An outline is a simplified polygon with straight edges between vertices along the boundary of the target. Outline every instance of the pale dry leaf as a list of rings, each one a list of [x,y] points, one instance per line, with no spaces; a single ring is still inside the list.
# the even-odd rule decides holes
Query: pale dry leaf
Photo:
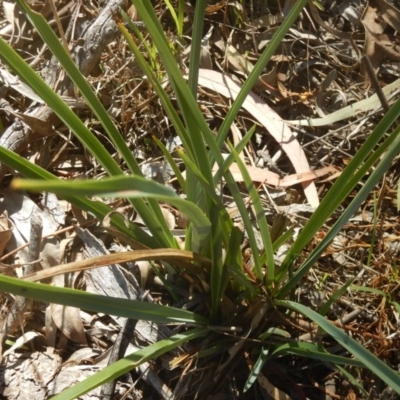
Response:
[[[233,46],[229,45],[226,52],[226,58],[231,68],[235,73],[239,73],[246,77],[251,73],[254,68],[253,64],[248,58],[243,55]],[[264,82],[261,76],[256,83],[255,86],[256,90],[265,91],[266,89],[265,80]],[[275,75],[276,78],[276,72]]]
[[[73,353],[63,365],[63,367],[67,364],[79,365],[80,364],[84,361],[90,361],[90,364],[94,364],[94,359],[100,356],[101,352],[99,350],[88,347],[84,347],[79,349]]]
[[[277,84],[278,68],[279,63],[275,63],[274,65],[267,73],[260,75],[260,80],[270,86],[274,86]],[[265,85],[262,85],[262,86],[265,91]]]
[[[12,224],[9,219],[8,216],[7,210],[5,210],[1,213],[0,218],[0,255],[3,255],[3,253],[12,235]]]
[[[308,182],[332,173],[336,174],[339,172],[334,166],[330,166],[323,168],[303,173],[289,175],[282,178],[277,174],[266,169],[250,166],[245,166],[250,176],[253,181],[267,184],[278,187],[289,187],[304,182]],[[235,181],[240,182],[244,180],[237,164],[233,163],[229,169]],[[218,171],[218,166],[214,166],[213,171],[214,172]]]
[[[173,249],[141,249],[143,250],[128,251],[120,253],[104,254],[100,256],[92,255],[89,258],[53,267],[49,269],[33,273],[21,279],[31,281],[38,281],[63,274],[94,269],[113,264],[127,262],[136,262],[142,260],[160,260],[173,263],[184,268],[194,268],[193,261],[201,263],[205,265],[210,265],[211,261],[209,259],[198,254],[183,250]],[[118,293],[114,293],[114,297],[122,297],[125,293],[120,286]],[[107,286],[103,284],[101,294],[110,295],[106,290]],[[108,284],[113,283],[106,280]],[[200,269],[196,269],[197,273]],[[81,228],[77,227],[78,231]]]
[[[69,339],[75,342],[80,344],[87,345],[86,337],[80,314],[80,310],[78,308],[56,304],[51,304],[50,307],[53,320],[58,329]]]
[[[310,168],[304,152],[296,138],[293,135],[290,129],[280,116],[275,112],[258,96],[251,91],[243,104],[243,108],[247,110],[258,122],[264,126],[280,145],[286,153],[294,168],[298,174],[306,173],[310,172]],[[226,97],[233,97],[235,100],[240,90],[240,86],[227,76],[223,75],[217,71],[205,70],[199,69],[199,85],[206,87]],[[302,184],[305,195],[310,204],[316,206],[319,204],[319,200],[317,190],[314,183],[310,181],[303,182]]]
[[[361,20],[361,14],[359,10],[353,4],[346,2],[345,2],[338,7],[338,14],[357,27],[362,27]]]
[[[226,51],[226,57],[228,62],[231,69],[238,73],[242,74],[247,77],[250,74],[254,67],[252,63],[244,56],[233,46],[229,45]]]
[[[212,34],[214,27],[212,24],[210,28],[207,33],[203,38],[201,42],[200,55],[200,57],[199,64],[201,68],[211,69],[212,67],[212,61],[210,53],[210,38]]]
[[[20,22],[19,17],[18,6],[16,2],[3,1],[2,6],[5,19],[9,22],[10,25],[8,25],[6,30],[2,30],[2,34],[8,33],[11,29],[11,34],[9,40],[10,45],[14,40],[16,36],[18,42],[18,36],[20,36],[21,29],[20,28]]]
[[[231,127],[231,131],[233,140],[233,145],[236,146],[237,146],[242,138],[241,132],[235,123],[233,123]],[[241,152],[239,155],[239,156],[244,163],[245,161],[245,157],[243,153]]]
[[[261,373],[257,376],[257,380],[261,387],[267,392],[269,396],[276,400],[292,400],[292,398],[282,391],[280,390],[270,383],[268,379]]]
[[[49,354],[53,354],[56,346],[57,332],[57,328],[56,324],[55,324],[51,314],[51,306],[50,304],[46,307],[45,316],[45,332],[47,343],[47,353]]]
[[[3,1],[2,3],[4,16],[7,21],[12,24],[14,23],[14,15],[16,3],[15,2]]]
[[[161,207],[161,210],[167,225],[170,230],[173,230],[175,227],[175,217],[172,212],[168,209],[164,207]]]
[[[140,273],[141,287],[143,290],[146,286],[146,285],[149,275],[152,271],[152,267],[150,262],[148,261],[137,261],[135,264],[135,265],[138,269]]]
[[[44,137],[49,136],[54,130],[49,124],[42,120],[38,118],[22,113],[14,112],[10,110],[7,110],[7,112],[13,115],[19,119],[30,128],[36,132]]]
[[[58,328],[63,334],[67,338],[75,342],[83,345],[87,344],[81,316],[80,309],[73,307],[56,304],[50,304],[49,308],[46,311],[46,317],[48,317],[47,313],[51,314],[51,318],[46,319],[46,336],[53,341],[55,332],[54,326]],[[66,277],[70,278],[69,281],[78,275],[76,274],[70,274],[69,276],[60,275],[52,277],[52,285],[59,287],[74,286],[73,284],[65,285]],[[52,268],[48,270],[52,271]]]
[[[32,100],[41,104],[44,104],[44,102],[30,87],[20,80],[20,78],[12,74],[5,69],[0,67],[0,78],[6,86],[11,88],[15,90],[22,95]]]
[[[379,10],[379,14],[387,24],[389,24],[392,28],[398,32],[400,32],[400,10],[398,9],[392,4],[384,0],[374,0],[374,3],[378,6]]]
[[[363,22],[365,26],[367,39],[372,41],[370,47],[374,45],[376,54],[385,55],[390,59],[394,61],[400,61],[400,49],[399,42],[396,43],[396,36],[392,34],[392,35],[383,33],[385,27],[385,23],[391,26],[396,31],[400,31],[400,11],[393,5],[383,0],[377,0],[373,3],[379,8],[375,9],[376,8],[369,6],[363,18]],[[382,27],[383,29],[378,29]]]
[[[379,40],[378,36],[384,33],[386,25],[382,18],[380,18],[375,7],[368,5],[365,10],[361,22],[363,23],[365,30],[365,37],[364,52],[370,60],[375,72],[377,72],[384,58],[384,51],[374,44]],[[368,75],[364,70],[364,78],[366,83],[368,83],[369,79]]]
[[[3,358],[7,357],[8,355],[12,353],[16,350],[20,348],[25,344],[37,337],[39,336],[43,337],[40,333],[31,331],[29,332],[23,333],[15,342],[12,346],[12,347],[7,350],[3,353]]]
[[[374,44],[378,47],[383,51],[388,58],[394,61],[400,61],[400,46],[391,40],[391,38],[387,35],[380,35],[378,39],[380,39]]]

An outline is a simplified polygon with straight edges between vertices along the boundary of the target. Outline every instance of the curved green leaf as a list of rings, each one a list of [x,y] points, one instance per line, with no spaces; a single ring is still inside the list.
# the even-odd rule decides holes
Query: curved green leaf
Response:
[[[312,320],[334,339],[350,352],[354,357],[386,383],[400,395],[400,375],[366,349],[340,329],[332,324],[326,319],[314,311],[303,305],[290,301],[280,301],[276,300],[274,303],[278,306],[281,306],[292,309],[306,316]]]
[[[167,352],[176,348],[184,343],[199,337],[205,336],[209,330],[197,328],[190,331],[175,335],[167,339],[162,340],[138,351],[122,359],[98,372],[90,377],[57,395],[51,398],[54,400],[73,400],[93,389],[107,382],[115,379],[121,376],[142,364],[150,360],[154,359]]]
[[[99,312],[134,319],[139,319],[162,323],[169,323],[173,322],[188,323],[207,324],[208,320],[201,316],[188,311],[146,302],[123,299],[92,294],[82,291],[25,281],[16,278],[0,275],[0,291],[6,292],[44,302],[67,305],[95,312]]]
[[[200,208],[188,201],[179,197],[171,188],[153,181],[137,176],[118,176],[95,181],[96,180],[86,180],[68,181],[54,180],[48,181],[15,179],[12,183],[12,187],[38,192],[43,191],[49,191],[62,196],[74,195],[79,196],[91,196],[95,195],[107,197],[146,198],[152,198],[166,202],[178,208],[182,213],[186,215],[193,224],[195,232],[201,248],[208,239],[211,227],[211,223]]]

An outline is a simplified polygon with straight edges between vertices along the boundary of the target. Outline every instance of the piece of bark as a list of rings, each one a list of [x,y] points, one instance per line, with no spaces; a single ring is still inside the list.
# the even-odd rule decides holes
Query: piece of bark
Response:
[[[29,399],[44,400],[49,398],[49,386],[51,386],[54,376],[54,372],[60,368],[62,361],[61,357],[55,354],[51,355],[37,352],[35,353],[24,352],[23,354],[14,353],[6,357],[5,361],[0,368],[0,392],[3,398],[10,400],[25,400]]]
[[[120,265],[110,265],[110,266],[93,269],[85,272],[85,277],[86,291],[107,296],[134,299],[141,299],[146,293],[146,301],[154,302],[150,294],[147,294],[140,286],[132,274],[125,270]],[[135,326],[135,337],[139,342],[144,343],[151,344],[168,337],[172,336],[173,332],[165,325],[139,320]],[[108,253],[102,242],[91,234],[87,229],[83,229],[76,227],[77,234],[84,244],[86,253],[88,257],[93,257]],[[139,366],[143,379],[151,385],[159,394],[162,399],[169,399],[171,393],[169,389],[151,369],[148,363],[144,363]],[[140,349],[128,342],[128,348],[124,355],[129,354]],[[122,327],[125,325],[126,318],[110,316]],[[180,355],[179,350],[172,350],[171,353],[175,355]]]
[[[2,327],[0,330],[0,361],[1,363],[3,341],[5,340],[9,333],[12,333],[25,325],[25,317],[32,311],[33,303],[32,299],[20,296],[15,296],[15,301],[10,306],[6,320],[0,318]],[[35,208],[31,220],[31,226],[28,259],[28,263],[24,268],[24,274],[33,273],[41,268],[38,260],[40,256],[41,241],[43,226],[41,217],[39,212],[36,211],[39,210]]]

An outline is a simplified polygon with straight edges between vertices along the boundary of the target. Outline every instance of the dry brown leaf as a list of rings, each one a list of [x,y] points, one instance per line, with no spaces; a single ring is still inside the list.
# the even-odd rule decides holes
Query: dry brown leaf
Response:
[[[3,68],[0,68],[0,77],[2,84],[13,89],[22,95],[32,100],[41,104],[44,104],[43,100],[31,89],[28,85],[21,81],[19,77],[12,74],[7,70]],[[9,109],[5,110],[9,112]]]
[[[56,304],[51,304],[47,310],[49,312],[51,321],[47,320],[46,323],[46,328],[50,328],[45,337],[50,337],[53,329],[53,324],[63,333],[65,337],[79,344],[87,344],[84,330],[80,313],[80,309],[73,307]],[[66,276],[56,276],[53,280],[52,284],[58,287],[65,287]],[[48,268],[43,270],[44,271],[52,270],[52,268]]]
[[[6,210],[0,215],[0,255],[3,255],[4,250],[6,247],[12,235],[12,224],[8,217],[8,214]]]
[[[69,339],[75,342],[80,344],[87,345],[87,343],[79,309],[74,307],[66,306],[58,304],[51,304],[50,307],[53,320],[58,329]]]
[[[11,28],[11,36],[8,42],[14,44],[19,42],[20,38],[23,36],[22,32],[26,22],[26,18],[24,18],[19,6],[14,2],[6,1],[2,1],[0,5],[2,5],[4,16],[10,24]]]
[[[395,35],[390,35],[383,33],[385,27],[385,23],[391,26],[395,31],[400,31],[400,10],[399,10],[391,4],[383,0],[375,0],[370,3],[368,18],[367,20],[364,14],[363,21],[365,17],[367,25],[365,25],[369,32],[369,36],[373,35],[372,39],[375,50],[378,54],[383,54],[395,61],[400,61],[400,47],[399,42],[395,43],[397,38]],[[374,4],[378,8],[374,9]],[[372,7],[374,12],[370,11]],[[371,18],[375,18],[372,22]],[[371,40],[370,36],[368,40]]]
[[[357,398],[357,396],[355,392],[351,389],[350,389],[346,396],[344,400],[356,400]]]
[[[25,114],[11,111],[8,108],[7,112],[13,115],[19,119],[33,130],[43,136],[48,136],[53,132],[54,132],[53,128],[47,123],[44,121],[38,118]]]
[[[394,61],[400,61],[400,44],[395,42],[394,40],[387,35],[383,34],[378,37],[379,40],[375,42],[375,45],[390,59]]]
[[[382,17],[384,21],[388,24],[395,30],[400,33],[400,10],[396,8],[393,4],[389,4],[387,1],[381,0],[375,0],[372,2],[377,5],[379,9],[379,13]]]
[[[146,286],[146,285],[149,275],[153,270],[150,262],[148,261],[137,261],[136,263],[135,261],[135,266],[139,269],[140,277],[140,281],[141,287],[143,290]]]
[[[291,186],[300,183],[316,179],[331,173],[337,174],[339,171],[333,166],[330,166],[322,168],[303,173],[297,174],[289,175],[285,177],[280,180],[280,186],[283,187]]]
[[[158,260],[174,262],[175,264],[184,266],[187,268],[193,268],[199,270],[199,268],[192,264],[191,261],[199,262],[210,266],[211,261],[209,259],[198,254],[183,250],[171,249],[153,249],[151,250],[138,250],[121,253],[115,253],[69,263],[67,264],[57,266],[22,277],[21,279],[29,281],[37,281],[66,273],[82,271],[100,267],[112,264],[119,264],[125,262],[133,262],[143,260]]]
[[[374,44],[379,40],[378,37],[383,34],[386,24],[383,19],[378,16],[377,12],[377,8],[373,7],[369,4],[366,8],[362,17],[361,22],[363,23],[365,30],[365,36],[364,53],[368,56],[375,71],[377,72],[381,64],[384,57],[384,51]],[[365,82],[369,82],[368,74],[364,73]]]
[[[250,60],[239,52],[233,45],[229,45],[226,51],[227,60],[231,68],[235,73],[239,73],[243,74],[246,78],[251,73],[254,68],[254,66]],[[266,89],[274,91],[278,91],[273,87],[271,85],[269,81],[273,80],[272,84],[276,82],[277,70],[277,65],[271,72],[271,77],[267,74],[260,76],[258,80],[255,85],[255,88],[261,91],[265,91]],[[264,80],[264,75],[267,80]]]
[[[292,133],[290,129],[280,116],[275,112],[258,96],[251,91],[243,104],[243,108],[247,110],[260,124],[264,126],[280,145],[287,155],[298,174],[307,173],[310,169],[306,156],[299,143]],[[199,84],[212,90],[226,97],[231,97],[236,98],[240,90],[240,86],[227,76],[215,71],[199,69]],[[318,194],[315,185],[312,181],[302,181],[302,184],[306,198],[311,205],[318,206],[319,202]]]
[[[257,379],[260,385],[268,394],[270,396],[274,399],[279,400],[291,400],[292,398],[288,395],[280,390],[270,383],[268,379],[261,373],[260,373]]]
[[[250,176],[253,181],[267,184],[278,187],[286,187],[316,179],[331,173],[338,174],[339,172],[335,167],[331,166],[299,174],[294,174],[281,178],[277,174],[266,169],[250,166],[246,166],[247,169]],[[233,177],[236,182],[243,182],[243,177],[237,164],[231,164],[230,171]],[[213,172],[217,172],[218,168],[217,166],[213,168]]]
[[[46,307],[45,316],[45,332],[47,344],[47,353],[52,354],[53,354],[56,346],[57,334],[57,327],[55,324],[51,314],[51,304],[50,304]]]

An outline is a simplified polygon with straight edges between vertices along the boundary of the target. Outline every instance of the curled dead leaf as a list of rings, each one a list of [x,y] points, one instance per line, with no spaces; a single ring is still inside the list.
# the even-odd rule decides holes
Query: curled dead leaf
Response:
[[[3,255],[3,253],[12,235],[12,229],[13,229],[11,221],[9,220],[7,211],[5,210],[0,216],[0,255]]]

